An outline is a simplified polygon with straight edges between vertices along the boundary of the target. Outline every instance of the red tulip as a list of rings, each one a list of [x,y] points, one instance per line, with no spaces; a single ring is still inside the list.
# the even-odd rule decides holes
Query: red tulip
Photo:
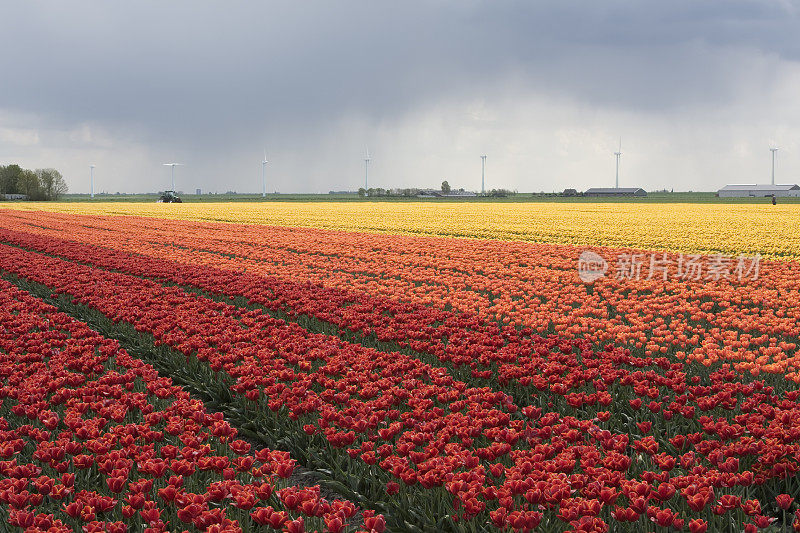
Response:
[[[689,529],[691,533],[705,533],[708,528],[708,524],[704,519],[696,518],[689,521]]]
[[[776,501],[779,507],[784,510],[789,510],[794,500],[794,498],[787,494],[780,494],[776,496]]]

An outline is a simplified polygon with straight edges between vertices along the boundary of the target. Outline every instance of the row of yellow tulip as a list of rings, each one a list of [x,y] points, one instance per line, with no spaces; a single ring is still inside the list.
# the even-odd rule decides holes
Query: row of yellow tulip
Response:
[[[621,247],[706,253],[720,252],[732,255],[759,253],[765,257],[800,258],[800,235],[796,230],[800,222],[800,205],[760,205],[608,203],[476,203],[376,202],[274,202],[169,204],[108,202],[104,203],[44,203],[4,204],[1,208],[47,210],[74,214],[151,216],[176,219],[322,228],[350,231],[468,237],[564,244]]]

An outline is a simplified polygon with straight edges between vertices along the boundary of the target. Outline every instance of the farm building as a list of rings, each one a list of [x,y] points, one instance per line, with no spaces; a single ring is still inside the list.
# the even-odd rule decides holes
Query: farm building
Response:
[[[423,198],[451,198],[474,197],[478,195],[471,191],[466,191],[462,189],[448,191],[450,192],[445,193],[440,190],[432,189],[422,189],[416,197]]]
[[[727,185],[718,191],[718,197],[769,197],[773,196],[780,197],[796,197],[800,196],[800,187],[796,184],[788,184],[786,185]]]
[[[624,196],[643,197],[647,196],[646,191],[640,188],[590,188],[585,193],[586,196],[595,197],[611,197]]]

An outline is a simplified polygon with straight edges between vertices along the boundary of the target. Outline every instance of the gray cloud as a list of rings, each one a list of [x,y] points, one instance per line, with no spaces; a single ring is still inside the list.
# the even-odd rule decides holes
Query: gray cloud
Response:
[[[800,52],[797,3],[769,1],[583,2],[466,1],[354,2],[182,2],[26,2],[0,6],[4,29],[0,36],[0,69],[6,74],[0,88],[0,129],[27,133],[0,149],[0,163],[9,155],[42,166],[61,166],[74,181],[73,190],[84,190],[81,161],[100,160],[115,168],[111,190],[137,190],[160,187],[161,159],[185,159],[192,183],[207,189],[255,189],[251,180],[263,144],[269,144],[276,186],[282,190],[325,190],[357,187],[364,143],[376,152],[376,178],[383,185],[418,185],[446,174],[458,177],[474,171],[475,154],[492,148],[495,172],[502,173],[505,187],[539,190],[552,184],[547,178],[530,179],[530,164],[565,181],[592,183],[593,176],[576,174],[604,162],[598,139],[622,134],[642,150],[641,184],[656,186],[665,181],[666,170],[647,170],[644,155],[658,145],[662,152],[649,154],[653,161],[681,151],[686,137],[705,139],[706,148],[731,158],[767,135],[787,143],[798,131],[787,119],[798,109],[787,107]],[[709,177],[699,149],[687,155],[712,189],[729,176]],[[565,138],[570,138],[569,156],[558,155]],[[551,145],[551,155],[533,152]]]

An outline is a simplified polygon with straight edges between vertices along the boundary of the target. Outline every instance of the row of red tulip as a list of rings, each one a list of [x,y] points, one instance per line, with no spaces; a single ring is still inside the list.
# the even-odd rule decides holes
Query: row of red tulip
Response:
[[[478,456],[470,447],[473,441],[485,441],[492,459],[511,450],[493,445],[492,430],[507,429],[512,412],[516,410],[506,395],[485,389],[470,388],[448,376],[446,372],[405,356],[381,353],[321,335],[309,334],[294,324],[286,324],[258,312],[248,312],[133,277],[109,273],[3,246],[0,268],[44,283],[56,291],[72,294],[80,302],[102,311],[112,319],[127,321],[187,355],[194,355],[236,379],[232,390],[257,402],[263,392],[269,408],[301,421],[306,432],[319,434],[335,447],[348,448],[367,465],[376,463],[404,483],[440,488],[447,481],[446,476],[461,475],[481,481],[484,477]],[[470,493],[470,501],[465,503],[465,513],[478,514],[484,507]]]
[[[351,502],[341,501],[328,502],[319,495],[319,488],[279,488],[294,469],[295,462],[288,453],[263,449],[253,452],[219,413],[211,413],[147,364],[127,354],[115,340],[104,338],[81,323],[0,279],[0,422],[0,514],[5,507],[7,524],[30,531],[69,532],[76,530],[122,532],[140,527],[149,533],[192,527],[209,532],[250,531],[260,523],[288,531],[302,532],[304,524],[324,526],[331,532],[343,531],[357,510]]]
[[[797,456],[796,397],[783,397],[758,382],[743,387],[734,383],[735,373],[722,369],[708,377],[709,384],[695,384],[694,399],[713,395],[728,399],[743,395],[750,407],[734,425],[723,419],[700,419],[704,432],[674,436],[669,443],[684,455],[669,449],[681,461],[670,464],[653,435],[630,442],[628,437],[602,429],[610,415],[602,410],[594,422],[546,413],[528,406],[520,410],[506,399],[500,402],[486,390],[475,390],[472,402],[459,399],[469,390],[442,372],[395,353],[390,360],[407,363],[402,372],[420,369],[439,380],[431,384],[380,380],[391,368],[382,354],[320,336],[308,334],[252,311],[248,312],[135,279],[4,247],[3,268],[31,277],[74,296],[114,318],[128,320],[189,355],[195,354],[240,379],[235,391],[246,395],[259,388],[276,409],[285,404],[298,419],[314,412],[323,414],[307,429],[312,432],[339,426],[325,436],[347,446],[366,463],[376,462],[405,481],[435,485],[444,482],[467,516],[480,513],[491,503],[491,520],[507,525],[530,524],[549,516],[536,514],[538,505],[558,513],[558,519],[583,524],[581,517],[594,516],[626,500],[629,505],[613,512],[620,516],[649,516],[650,508],[638,511],[639,500],[661,502],[671,512],[693,509],[684,493],[685,504],[648,492],[640,494],[643,485],[654,489],[664,484],[680,490],[696,485],[704,491],[716,488],[703,512],[711,514],[711,504],[725,496],[725,486],[751,487],[797,471]],[[627,372],[631,388],[656,389],[674,384],[685,392],[693,381],[677,364],[663,375],[653,372]],[[508,413],[493,424],[481,425],[437,414],[437,406],[463,410],[477,400],[494,402],[493,412]],[[389,417],[373,422],[376,405],[352,398],[360,386],[365,398],[398,398],[407,411],[398,424]],[[456,421],[453,432],[436,448],[429,433]],[[624,500],[599,500],[599,488],[588,482],[589,475]],[[415,402],[402,391],[413,385],[434,401]],[[758,459],[745,469],[719,457]],[[344,407],[370,405],[370,409],[353,408],[350,421],[340,415]],[[648,407],[650,412],[662,412],[663,397]],[[737,424],[762,440],[746,440]],[[214,343],[221,356],[204,349],[204,342]],[[727,507],[718,507],[723,513],[743,511],[741,506]],[[430,468],[435,474],[429,478],[419,475],[420,468]],[[461,462],[461,470],[446,461],[451,455]],[[346,368],[361,370],[363,374],[344,376]],[[565,365],[555,376],[578,370]],[[319,394],[307,385],[315,382],[323,387]],[[598,373],[592,382],[598,387],[605,376]],[[270,366],[279,359],[281,369],[275,374]],[[643,415],[641,433],[650,432]],[[487,447],[471,446],[482,437]],[[620,350],[609,350],[616,358],[625,356]],[[136,302],[138,309],[125,309],[128,302]],[[636,462],[630,461],[630,450],[635,450]],[[636,361],[628,357],[624,365],[635,365]],[[553,487],[569,487],[564,494]],[[171,316],[177,308],[182,316]]]
[[[758,278],[709,280],[678,277],[679,259],[675,254],[667,254],[667,278],[618,279],[612,273],[588,287],[578,279],[576,266],[580,248],[515,242],[362,234],[299,228],[285,228],[161,220],[155,225],[151,219],[38,214],[11,214],[3,220],[4,227],[57,237],[68,227],[71,239],[182,262],[209,264],[235,271],[275,275],[285,280],[298,279],[335,288],[441,309],[448,307],[492,322],[555,332],[565,338],[583,338],[597,343],[610,342],[650,355],[669,353],[696,362],[733,361],[741,372],[785,374],[800,382],[800,360],[797,354],[800,310],[799,265],[795,262],[762,260]],[[639,249],[598,249],[610,261],[621,254],[653,254]],[[351,324],[365,331],[372,327],[370,320],[358,317]]]
[[[250,301],[271,310],[283,311],[293,316],[306,315],[328,322],[339,328],[375,335],[379,341],[392,341],[402,346],[430,353],[442,361],[471,368],[478,374],[499,366],[498,379],[502,382],[516,381],[514,377],[506,374],[504,362],[516,365],[539,365],[542,361],[542,355],[586,344],[578,341],[565,341],[555,336],[546,339],[530,335],[531,331],[520,332],[513,328],[480,321],[476,317],[433,309],[417,304],[401,303],[356,292],[220,269],[209,266],[178,263],[55,238],[46,238],[22,232],[4,230],[1,237],[4,242],[58,256],[70,260],[144,277],[197,287],[215,294],[246,297]]]
[[[3,238],[16,244],[122,272],[199,287],[213,293],[244,295],[267,308],[293,311],[298,308],[318,318],[327,318],[340,326],[356,308],[361,316],[376,317],[382,324],[373,326],[378,337],[398,340],[407,335],[416,335],[417,348],[426,349],[448,362],[471,360],[472,376],[482,376],[526,403],[538,400],[543,408],[557,408],[584,414],[596,412],[611,404],[612,398],[607,389],[614,385],[632,388],[631,395],[641,397],[630,404],[635,410],[650,404],[657,398],[663,402],[665,417],[680,413],[679,421],[690,421],[683,424],[672,422],[672,428],[702,429],[695,416],[695,412],[732,417],[741,399],[749,398],[754,392],[753,386],[734,384],[710,390],[684,371],[683,364],[668,361],[665,357],[649,361],[618,350],[591,352],[575,341],[561,343],[556,336],[527,338],[523,332],[489,326],[449,313],[406,305],[407,312],[397,313],[398,304],[390,313],[384,300],[371,301],[368,297],[288,282],[264,281],[252,275],[234,273],[209,267],[178,264],[60,240],[48,239],[17,232],[5,232]],[[634,369],[651,364],[660,373],[636,374]],[[467,337],[461,337],[458,325],[468,324]],[[439,322],[439,327],[417,327],[421,322]],[[553,405],[554,397],[560,397],[564,400]],[[776,379],[777,386],[786,382]]]

